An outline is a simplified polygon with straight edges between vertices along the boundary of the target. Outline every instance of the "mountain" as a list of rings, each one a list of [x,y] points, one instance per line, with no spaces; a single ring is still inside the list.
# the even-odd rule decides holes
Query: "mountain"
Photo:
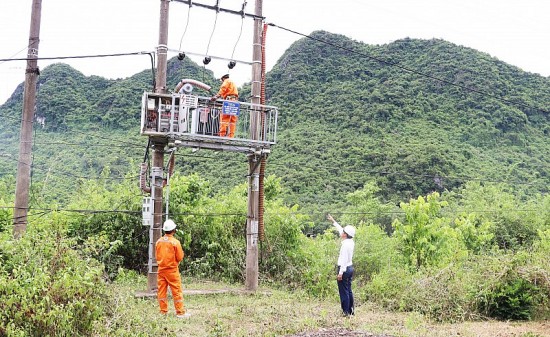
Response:
[[[547,190],[549,179],[550,144],[547,140],[550,130],[550,118],[547,109],[550,102],[550,80],[534,74],[529,74],[479,52],[440,40],[403,39],[383,46],[371,46],[353,41],[343,36],[322,32],[314,32],[311,39],[302,39],[290,47],[267,77],[270,102],[281,109],[279,143],[270,160],[284,163],[280,169],[293,192],[309,203],[330,199],[333,194],[340,196],[361,186],[368,180],[378,181],[384,197],[392,201],[403,200],[435,190],[451,189],[464,184],[467,180],[504,181],[534,193]]]
[[[267,75],[267,104],[279,106],[278,142],[267,161],[267,174],[279,176],[286,188],[285,199],[290,205],[296,203],[309,210],[323,212],[336,209],[345,204],[345,195],[374,180],[380,188],[380,197],[394,203],[434,191],[452,190],[471,180],[506,183],[522,194],[546,193],[550,182],[550,144],[547,140],[550,133],[550,79],[523,71],[480,52],[441,40],[402,39],[386,45],[367,45],[340,35],[319,31],[292,44]],[[87,77],[63,63],[46,67],[40,75],[36,115],[46,118],[44,126],[36,129],[34,182],[43,187],[41,197],[62,203],[72,189],[66,181],[104,174],[119,179],[136,179],[138,163],[143,159],[147,142],[138,132],[141,97],[144,90],[152,90],[154,78],[150,69],[125,79],[108,80],[95,76]],[[183,148],[178,151],[177,167],[183,174],[198,173],[210,180],[215,190],[220,192],[244,181],[247,170],[246,158],[234,153],[213,153],[203,149],[197,154]],[[18,133],[22,102],[21,85],[1,108],[0,138],[4,141],[2,176],[13,175],[18,148]],[[213,74],[186,59],[182,62],[174,58],[168,62],[168,88],[174,87],[181,78],[193,78],[217,86]],[[249,83],[240,92],[250,92]]]

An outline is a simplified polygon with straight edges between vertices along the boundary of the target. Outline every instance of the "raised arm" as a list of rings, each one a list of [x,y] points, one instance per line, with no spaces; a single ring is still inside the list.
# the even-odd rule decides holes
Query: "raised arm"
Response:
[[[342,225],[341,227],[338,222],[330,215],[332,214],[327,214],[327,220],[331,221],[333,226],[337,229],[340,235],[341,235],[343,231]]]

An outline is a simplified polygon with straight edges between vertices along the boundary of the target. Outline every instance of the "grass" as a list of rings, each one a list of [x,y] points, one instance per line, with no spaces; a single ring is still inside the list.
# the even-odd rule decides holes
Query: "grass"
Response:
[[[327,300],[316,299],[300,291],[291,292],[262,287],[255,293],[244,292],[242,286],[198,280],[184,280],[184,300],[186,308],[192,315],[189,319],[176,319],[172,301],[168,316],[164,317],[159,314],[156,298],[136,298],[135,294],[146,287],[146,279],[138,276],[135,280],[127,280],[111,285],[115,300],[111,307],[112,317],[98,325],[97,336],[189,336],[197,337],[206,336],[284,336],[327,329],[343,328],[353,331],[359,331],[388,336],[463,336],[481,337],[498,336],[539,337],[550,336],[550,322],[468,322],[457,324],[438,324],[427,321],[419,313],[395,313],[382,310],[370,303],[359,303],[354,317],[348,318],[341,317],[335,288],[335,297]],[[215,290],[224,292],[202,294],[197,290]]]

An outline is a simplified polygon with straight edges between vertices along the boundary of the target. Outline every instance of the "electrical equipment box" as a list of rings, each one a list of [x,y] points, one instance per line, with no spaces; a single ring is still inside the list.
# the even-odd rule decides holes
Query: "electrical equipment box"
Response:
[[[189,130],[188,124],[190,111],[197,108],[198,96],[179,94],[158,94],[144,93],[143,98],[141,119],[142,117],[141,130],[142,134],[147,133],[162,133],[166,134],[173,133],[183,133]]]
[[[143,198],[142,209],[142,225],[151,227],[153,224],[153,209],[154,211],[153,199],[150,197],[145,197]]]

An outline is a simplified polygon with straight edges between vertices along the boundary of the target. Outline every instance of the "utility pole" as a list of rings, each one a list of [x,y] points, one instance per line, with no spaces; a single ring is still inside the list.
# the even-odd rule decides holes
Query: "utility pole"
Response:
[[[36,87],[39,70],[37,64],[41,16],[41,6],[42,0],[33,0],[31,18],[27,59],[27,65],[25,73],[24,97],[21,126],[19,154],[17,175],[16,182],[14,217],[14,225],[13,234],[15,238],[21,237],[26,230],[27,224],[27,217],[29,201],[29,195],[32,151],[32,138],[34,114],[36,101]]]
[[[148,267],[148,283],[147,290],[151,293],[157,291],[157,282],[158,266],[156,261],[155,244],[157,240],[161,237],[161,232],[163,220],[162,216],[163,212],[163,182],[164,152],[167,142],[166,138],[156,138],[152,140],[153,154],[152,181],[151,191],[154,205],[153,214],[153,223],[150,229],[149,254]],[[166,93],[167,72],[168,32],[169,10],[169,4],[171,0],[161,0],[159,30],[159,43],[157,49],[157,68],[155,93]]]
[[[259,181],[260,161],[263,154],[257,154],[255,153],[248,156],[249,165],[248,186],[248,206],[246,236],[247,243],[246,258],[246,273],[245,288],[250,291],[255,291],[258,286],[258,234],[259,212]],[[256,0],[255,7],[253,46],[252,83],[251,89],[252,98],[251,103],[256,104],[260,104],[261,92],[261,85],[262,48],[261,44],[262,24],[262,0]],[[260,119],[258,114],[251,114],[250,136],[253,141],[259,139],[259,125]]]

